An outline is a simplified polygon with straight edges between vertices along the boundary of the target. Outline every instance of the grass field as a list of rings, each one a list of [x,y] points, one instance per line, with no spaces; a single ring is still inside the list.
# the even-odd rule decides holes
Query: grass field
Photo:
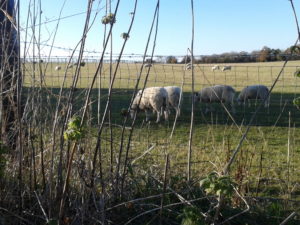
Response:
[[[271,102],[269,107],[260,110],[252,125],[249,133],[230,171],[230,176],[234,179],[244,196],[251,197],[277,198],[286,201],[283,205],[286,213],[290,211],[290,202],[298,204],[300,199],[300,187],[299,183],[300,169],[300,111],[292,104],[292,100],[300,94],[299,78],[294,77],[294,73],[300,66],[300,62],[289,62],[271,95]],[[131,200],[135,198],[148,196],[159,193],[158,186],[149,178],[156,177],[163,179],[167,153],[170,160],[168,172],[169,185],[178,190],[187,190],[183,188],[187,175],[187,165],[191,107],[191,70],[183,70],[183,64],[154,64],[150,70],[147,87],[154,86],[183,85],[183,100],[181,111],[172,139],[170,137],[174,119],[174,111],[169,121],[157,124],[152,121],[147,124],[143,122],[145,117],[143,113],[139,113],[133,132],[128,153],[128,169],[124,167],[127,172],[127,194],[126,199]],[[220,104],[214,104],[212,112],[205,114],[203,105],[196,104],[195,114],[191,161],[191,172],[193,180],[198,184],[199,180],[212,171],[221,171],[231,157],[259,103],[254,101],[251,106],[236,106],[237,112],[231,118]],[[140,68],[140,64],[121,63],[117,73],[112,95],[110,130],[107,122],[100,138],[101,160],[101,165],[103,169],[102,179],[107,181],[107,192],[111,191],[114,184],[110,182],[112,174],[111,170],[115,171],[121,146],[121,129],[124,119],[120,114],[122,107],[127,109],[130,101]],[[38,65],[26,64],[24,76],[24,97],[33,98],[41,96],[43,105],[40,114],[35,114],[34,106],[31,113],[36,116],[31,121],[33,128],[38,121],[42,121],[43,125],[42,129],[36,128],[31,130],[31,136],[38,135],[43,132],[44,158],[51,159],[52,142],[51,131],[61,84],[64,79],[66,64],[50,62],[42,77],[42,83]],[[82,180],[83,174],[89,174],[93,155],[98,136],[98,118],[101,118],[107,99],[109,76],[109,65],[105,64],[100,79],[98,76],[94,88],[91,93],[91,101],[85,126],[85,134],[76,153],[70,182],[75,194],[85,189]],[[205,86],[217,84],[233,85],[238,94],[243,87],[252,84],[263,84],[267,86],[271,85],[281,69],[283,62],[271,63],[227,64],[232,66],[232,70],[224,72],[211,70],[212,65],[195,65],[195,91],[199,90]],[[87,63],[82,68],[74,98],[73,114],[81,115],[86,93],[96,69],[96,63]],[[74,74],[74,68],[66,71],[66,80],[62,90],[63,96],[57,119],[61,125],[68,95]],[[59,143],[54,153],[54,160],[58,159],[60,153],[64,160],[68,159],[71,147],[69,143],[62,146],[63,151],[59,153]],[[124,214],[122,218],[129,218],[135,215],[129,208],[126,212],[116,211],[117,215]],[[131,129],[125,129],[123,148],[127,146]],[[101,191],[101,181],[97,171],[96,187]],[[47,172],[51,166],[51,161],[46,159],[45,166]],[[146,75],[147,67],[142,72],[141,87]],[[38,149],[40,144],[37,140],[32,140],[32,145]],[[121,153],[121,161],[126,158],[127,153],[124,149]],[[37,176],[40,184],[41,171],[37,171]],[[58,64],[63,68],[58,71],[54,69]],[[60,136],[60,131],[58,127],[55,135]],[[131,121],[127,121],[126,127],[130,127]],[[45,68],[45,62],[40,67]],[[251,222],[251,213],[248,218]]]
[[[252,135],[257,136],[252,138],[260,140],[253,143],[254,146],[267,147],[268,152],[278,152],[278,148],[284,152],[286,148],[287,138],[283,138],[283,134],[287,134],[289,129],[294,129],[294,143],[298,142],[299,136],[300,112],[292,104],[292,99],[300,94],[299,80],[293,74],[300,67],[300,62],[294,61],[288,63],[271,96],[271,103],[269,108],[262,108],[253,123],[255,132],[250,134],[250,140]],[[260,102],[253,102],[252,107],[237,106],[237,111],[232,120],[219,104],[214,104],[214,112],[203,114],[203,108],[197,103],[195,114],[195,144],[199,149],[213,148],[221,148],[224,143],[224,138],[234,133],[235,138],[231,138],[230,149],[234,148],[242,133],[235,130],[247,124]],[[232,85],[239,92],[244,86],[252,84],[264,84],[270,87],[280,70],[284,62],[275,62],[271,63],[261,63],[227,64],[232,66],[232,71],[211,71],[211,65],[195,65],[195,90],[199,90],[203,87],[212,84],[225,84]],[[177,138],[178,142],[175,146],[187,144],[191,110],[191,71],[182,69],[184,65],[178,64],[154,64],[150,70],[147,86],[181,85],[183,80],[183,95],[182,114],[178,121]],[[112,123],[119,125],[122,124],[123,119],[120,114],[121,108],[128,108],[133,89],[140,69],[141,64],[121,63],[117,73],[112,96]],[[53,110],[62,80],[65,72],[66,64],[50,62],[47,67],[46,72],[43,78],[47,88],[44,96],[48,96],[50,90],[52,94],[48,103],[49,118],[51,118],[51,105]],[[101,78],[97,78],[95,88],[92,92],[90,114],[91,124],[96,124],[98,116],[98,99],[100,95],[100,114],[103,110],[107,99],[109,76],[109,65],[105,63]],[[87,63],[81,70],[81,74],[78,83],[74,106],[75,112],[79,113],[84,101],[86,90],[89,86],[96,69],[96,63]],[[25,86],[31,85],[35,82],[37,87],[40,83],[36,72],[36,80],[26,74],[33,74],[31,63],[26,65],[27,73],[25,73]],[[71,84],[74,68],[67,69],[64,93],[67,94]],[[159,133],[156,137],[157,141],[166,140],[168,132],[161,134],[165,128],[166,124],[160,125],[160,129],[156,129],[155,134]],[[137,126],[141,125],[145,115],[141,113],[138,118]],[[210,150],[202,152],[201,157],[210,157]],[[200,148],[198,140],[210,140]],[[145,77],[148,68],[144,68],[141,82]],[[58,65],[62,67],[58,72],[54,68]],[[168,127],[172,126],[173,116]],[[295,152],[299,151],[295,144]],[[45,68],[45,62],[40,67]],[[139,151],[145,150],[144,146]],[[100,93],[97,87],[101,87]],[[144,133],[143,129],[138,133]],[[114,72],[115,63],[112,67]],[[273,143],[280,143],[279,146]],[[37,71],[39,67],[35,65]],[[268,145],[264,146],[267,141]]]
[[[247,85],[256,84],[263,84],[267,86],[271,86],[282,67],[283,62],[274,62],[270,63],[255,63],[225,64],[232,66],[232,70],[223,72],[221,70],[213,71],[211,69],[212,65],[206,64],[196,64],[194,69],[195,79],[195,90],[198,90],[204,86],[218,84],[223,84],[232,85],[238,92]],[[181,85],[184,80],[183,91],[191,91],[191,70],[184,70],[184,65],[180,64],[154,64],[151,68],[148,79],[147,86],[154,86]],[[70,69],[66,70],[66,63],[52,62],[48,64],[41,64],[43,81],[48,87],[60,87],[66,72],[66,78],[65,87],[69,88],[75,71],[74,67]],[[300,93],[299,89],[300,81],[294,76],[294,72],[300,67],[300,63],[296,61],[290,61],[287,65],[274,91],[278,93]],[[116,78],[114,88],[131,89],[135,86],[136,80],[140,70],[141,64],[129,63],[121,63],[116,74]],[[97,63],[86,63],[85,67],[81,67],[81,72],[77,88],[85,88],[89,87],[96,70]],[[25,77],[24,81],[25,85],[31,85],[35,82],[37,86],[40,82],[39,66],[27,63],[25,66]],[[103,88],[108,88],[110,73],[109,64],[104,64],[100,78],[98,77],[94,89],[100,86]],[[147,68],[144,68],[141,79],[142,84],[147,73]],[[61,70],[55,72],[55,66],[61,66]],[[116,64],[112,64],[112,71],[114,71]],[[34,73],[33,67],[34,65],[36,73]]]

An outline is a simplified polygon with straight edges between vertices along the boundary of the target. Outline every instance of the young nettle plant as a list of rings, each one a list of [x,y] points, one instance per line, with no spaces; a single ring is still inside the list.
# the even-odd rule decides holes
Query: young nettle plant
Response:
[[[200,181],[200,185],[204,190],[207,194],[209,194],[226,197],[231,197],[234,191],[234,187],[236,186],[236,183],[233,182],[229,176],[224,175],[220,175],[216,172],[211,172],[213,173],[208,174],[206,178],[205,178]]]
[[[64,139],[69,141],[78,140],[82,138],[83,136],[83,129],[80,125],[81,121],[81,118],[77,116],[76,116],[74,117],[73,117],[69,120],[66,131],[64,133]]]
[[[204,225],[206,224],[204,218],[200,215],[199,210],[198,208],[194,207],[186,207],[185,209],[184,207],[182,214],[179,215],[179,218],[181,218],[181,225]]]
[[[125,33],[121,33],[121,37],[126,40],[127,39],[129,38],[129,34],[124,32]]]
[[[112,13],[110,13],[106,16],[102,17],[102,21],[101,19],[102,24],[106,24],[104,25],[109,24],[114,24],[116,22],[115,15]]]

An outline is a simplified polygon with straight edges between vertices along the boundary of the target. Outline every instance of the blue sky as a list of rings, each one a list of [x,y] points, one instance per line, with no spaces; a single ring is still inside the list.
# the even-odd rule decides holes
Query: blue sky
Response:
[[[219,54],[225,52],[258,50],[265,46],[276,48],[285,49],[293,44],[297,37],[297,29],[289,0],[194,0],[195,24],[194,55]],[[160,0],[159,24],[155,55],[185,55],[191,45],[192,29],[191,7],[190,0]],[[60,20],[59,29],[53,45],[65,48],[74,48],[80,39],[83,29],[85,18],[85,12],[87,8],[87,1],[66,0],[62,13],[62,17],[80,13],[82,14]],[[125,54],[142,54],[145,48],[157,0],[138,0],[137,13],[130,37],[125,48]],[[113,52],[118,53],[123,42],[120,34],[127,31],[131,18],[129,13],[133,11],[134,0],[121,0],[113,33]],[[104,27],[100,22],[105,13],[105,1],[94,0],[93,16],[97,10],[99,12],[87,38],[86,50],[102,52],[103,35]],[[41,21],[57,20],[64,0],[47,0],[42,2],[42,8]],[[50,45],[57,21],[43,24],[41,30],[41,42]],[[29,1],[21,1],[21,27],[25,28],[27,12]],[[54,48],[51,56],[68,56],[72,52]],[[300,0],[294,0],[295,7],[300,17]],[[41,51],[43,55],[49,54],[49,47],[43,47]],[[112,12],[117,1],[112,0]],[[23,32],[22,41],[26,40]],[[96,55],[92,53],[88,55]]]

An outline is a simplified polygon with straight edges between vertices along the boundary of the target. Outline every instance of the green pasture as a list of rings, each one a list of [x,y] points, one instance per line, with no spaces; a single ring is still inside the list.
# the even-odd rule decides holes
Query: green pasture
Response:
[[[231,175],[245,186],[251,195],[276,196],[294,198],[299,198],[300,189],[298,185],[300,169],[299,165],[300,153],[300,112],[292,104],[292,99],[300,94],[299,79],[293,76],[300,62],[289,62],[271,96],[271,103],[269,108],[262,108],[255,119],[232,170]],[[169,153],[172,176],[186,176],[190,118],[191,112],[191,70],[185,70],[181,64],[171,65],[155,64],[150,69],[147,86],[181,85],[183,80],[183,101],[181,109],[182,113],[177,122],[176,128],[172,139],[169,138],[174,120],[174,110],[169,122],[154,123],[155,118],[148,124],[143,123],[144,114],[140,113],[137,119],[130,147],[129,157],[131,161],[136,159],[152,146],[154,146],[152,150],[136,161],[132,168],[138,177],[139,172],[151,168],[163,168],[165,153]],[[195,115],[192,151],[192,173],[194,177],[201,177],[214,170],[221,171],[233,152],[260,102],[253,101],[251,107],[245,106],[236,106],[236,113],[231,118],[220,104],[213,104],[214,111],[204,114],[205,105],[196,104]],[[270,86],[280,71],[282,62],[274,63],[253,63],[232,65],[232,71],[211,71],[211,65],[195,65],[195,90],[199,90],[204,86],[212,84],[230,84],[239,92],[244,86],[252,84],[263,84]],[[101,142],[104,153],[104,167],[108,168],[110,154],[112,145],[114,155],[118,153],[120,146],[120,132],[124,119],[120,113],[123,108],[127,109],[129,104],[140,68],[141,64],[126,64],[122,63],[117,73],[112,95],[111,114],[111,122],[113,129],[113,141],[110,140],[109,130],[105,129]],[[60,64],[62,70],[57,71],[53,70],[58,63],[49,63],[42,80],[42,95],[45,100],[43,104],[44,109],[43,118],[51,122],[53,117],[60,86],[66,72],[66,80],[63,91],[63,96],[67,96],[74,72],[74,68],[65,71],[66,64]],[[88,112],[88,128],[90,134],[85,146],[87,155],[91,155],[96,134],[99,112],[101,118],[107,99],[109,76],[109,65],[105,64],[101,77],[97,77],[95,85],[92,91],[90,106]],[[90,84],[96,69],[96,64],[88,63],[82,68],[75,94],[73,110],[76,115],[81,115],[87,88]],[[27,71],[25,75],[25,92],[36,89],[31,88],[33,85],[39,89],[41,82],[36,64],[36,73],[32,73],[32,65],[26,65]],[[61,116],[67,100],[62,98]],[[141,81],[143,82],[148,68],[144,68]],[[127,140],[129,130],[126,130],[125,145]],[[125,126],[130,126],[130,119]],[[40,66],[45,69],[45,63]]]

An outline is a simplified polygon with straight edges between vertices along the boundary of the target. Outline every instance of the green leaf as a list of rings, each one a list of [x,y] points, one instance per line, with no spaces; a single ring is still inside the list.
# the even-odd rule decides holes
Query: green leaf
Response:
[[[209,186],[210,182],[208,178],[204,178],[206,179],[202,179],[200,182],[200,187],[201,187],[205,188]]]
[[[295,76],[300,78],[300,69],[296,70],[294,74]]]
[[[69,121],[68,124],[68,128],[78,129],[80,128],[81,118],[77,116],[74,116],[76,117],[72,117]]]
[[[293,100],[293,104],[298,107],[300,107],[300,97],[297,97],[299,98],[296,98]]]

